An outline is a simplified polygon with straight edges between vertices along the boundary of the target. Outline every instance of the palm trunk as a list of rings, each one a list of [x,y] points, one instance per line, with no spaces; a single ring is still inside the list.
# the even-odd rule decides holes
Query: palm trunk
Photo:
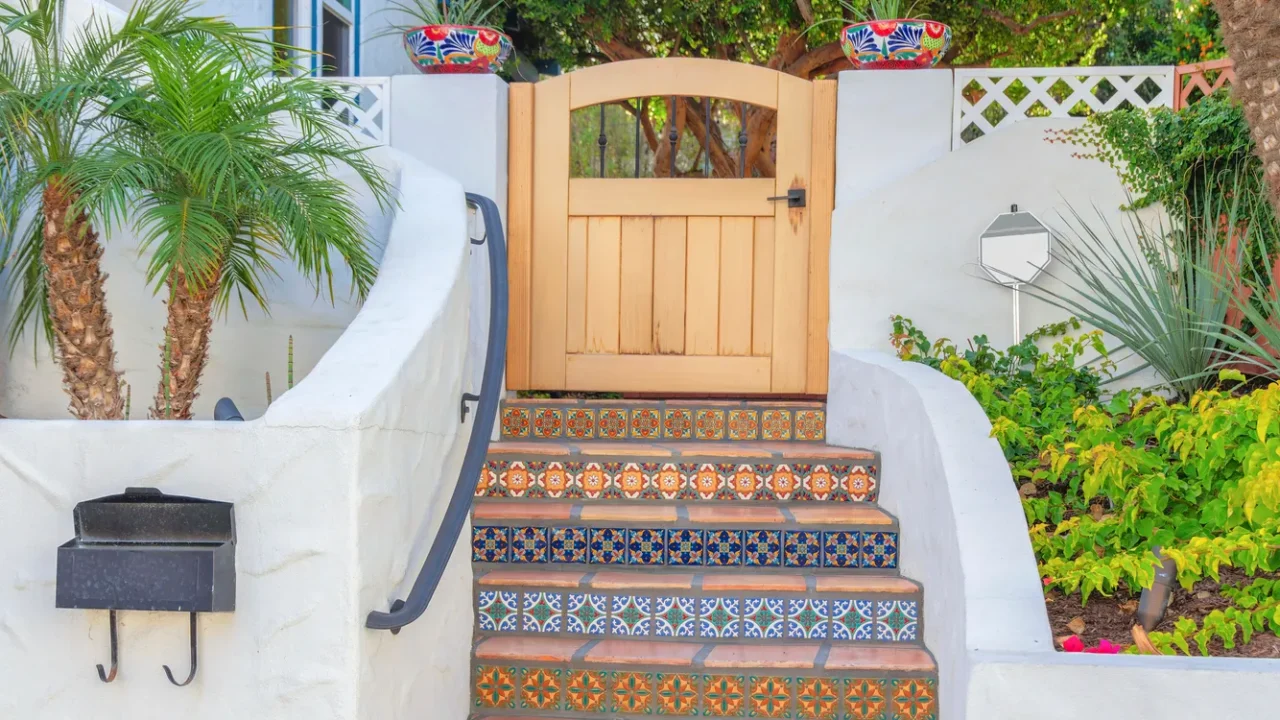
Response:
[[[46,185],[43,195],[42,213],[44,221],[42,257],[45,267],[50,313],[54,331],[58,362],[62,368],[64,386],[71,399],[69,410],[78,420],[122,419],[124,413],[120,374],[117,370],[110,314],[105,307],[105,275],[99,266],[103,249],[85,214],[69,220],[66,213],[74,198],[55,177]]]
[[[213,305],[217,292],[218,279],[215,277],[196,289],[189,284],[186,275],[180,270],[176,270],[167,283],[170,291],[166,328],[166,343],[162,347],[161,377],[151,414],[153,418],[187,420],[192,419],[191,410],[198,393],[199,382],[208,357]]]
[[[1224,39],[1235,70],[1233,94],[1243,105],[1245,117],[1250,127],[1258,155],[1262,162],[1272,206],[1280,217],[1280,3],[1269,0],[1214,0],[1220,17]]]

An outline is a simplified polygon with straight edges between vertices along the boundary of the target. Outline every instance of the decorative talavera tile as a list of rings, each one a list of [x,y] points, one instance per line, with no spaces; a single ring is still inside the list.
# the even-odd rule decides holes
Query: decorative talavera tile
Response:
[[[936,683],[934,679],[905,678],[892,681],[891,705],[894,719],[901,718],[913,720],[937,720],[937,702]]]
[[[804,441],[825,441],[825,412],[821,410],[796,410],[794,417],[794,439]]]
[[[479,527],[473,527],[473,562],[507,562],[509,558],[509,529],[505,527]]]
[[[615,528],[590,528],[589,533],[589,548],[590,562],[594,564],[626,564],[626,548],[625,529]]]
[[[571,439],[592,439],[595,435],[595,410],[583,408],[572,408],[566,411],[564,436]]]
[[[743,717],[745,713],[747,696],[744,676],[724,675],[706,675],[702,677],[703,695],[703,713],[710,716],[721,717]]]
[[[611,612],[609,626],[609,633],[618,636],[649,636],[651,627],[652,603],[650,598],[642,596],[617,595],[612,598],[610,605]]]
[[[624,499],[638,499],[644,496],[649,486],[649,477],[639,463],[625,463],[615,475],[611,484]]]
[[[745,532],[744,549],[744,565],[754,567],[777,567],[782,565],[782,532],[777,530],[749,530]]]
[[[522,604],[521,630],[525,632],[537,632],[542,633],[559,632],[563,626],[562,621],[563,600],[561,594],[554,592],[533,592],[527,591],[522,594]]]
[[[815,465],[811,466],[796,466],[804,469],[804,489],[809,499],[819,501],[825,501],[831,498],[832,493],[836,491],[839,487],[838,481],[828,467],[824,465]]]
[[[860,532],[833,531],[835,532],[823,532],[823,567],[856,568],[860,566],[861,536]]]
[[[844,485],[849,498],[854,501],[874,501],[876,497],[877,485],[875,477],[871,474],[865,466],[858,465],[850,467],[848,473],[844,477]]]
[[[780,409],[765,410],[761,416],[761,426],[760,431],[762,440],[771,441],[783,441],[790,440],[792,436],[792,418],[791,411]]]
[[[518,592],[482,591],[478,593],[477,603],[478,623],[480,631],[501,632],[511,632],[518,629],[517,621],[518,617]]]
[[[608,690],[607,685],[608,675],[605,671],[582,670],[570,672],[566,685],[565,706],[569,711],[604,713],[608,698]]]
[[[875,602],[871,600],[840,599],[831,601],[832,609],[831,640],[849,640],[868,641],[873,639],[875,620]]]
[[[567,497],[570,488],[574,485],[575,479],[568,471],[564,463],[552,461],[547,463],[537,475],[536,484],[545,498],[558,499]]]
[[[667,500],[674,500],[681,497],[688,485],[686,477],[675,463],[666,463],[660,465],[658,469],[649,474],[650,482],[658,497]]]
[[[910,600],[876,601],[875,640],[890,642],[914,642],[918,635],[918,605],[916,601]]]
[[[655,599],[654,618],[654,634],[659,637],[698,637],[697,616],[697,599],[689,597],[660,597]]]
[[[670,440],[688,440],[694,438],[694,417],[692,409],[682,408],[675,408],[663,410],[663,417],[662,438]]]
[[[735,441],[742,441],[755,440],[759,438],[759,411],[752,409],[735,409],[729,411],[727,424],[728,438]]]
[[[668,555],[668,564],[674,566],[700,566],[704,564],[704,554],[705,548],[704,531],[700,529],[670,529],[668,533],[667,551]]]
[[[473,688],[473,698],[477,707],[486,708],[514,708],[517,691],[516,670],[511,667],[485,666],[477,666],[475,674],[475,682]]]
[[[613,481],[600,463],[585,463],[577,477],[575,485],[580,489],[583,497],[589,499],[601,499]]]
[[[610,706],[612,712],[632,714],[651,714],[653,705],[654,685],[654,676],[650,673],[626,672],[610,672],[609,676],[610,680]]]
[[[604,595],[599,595],[587,593],[569,593],[566,597],[566,610],[565,628],[567,632],[578,634],[599,635],[605,634],[607,629],[608,605],[608,597]]]
[[[586,530],[582,528],[572,527],[557,527],[551,529],[551,536],[549,544],[550,554],[550,562],[557,563],[586,563],[588,559],[588,544]]]
[[[520,407],[504,407],[502,413],[502,433],[504,437],[516,439],[528,438],[530,434],[530,412],[528,408]]]
[[[781,501],[790,500],[801,487],[801,480],[790,465],[780,464],[771,468],[765,476],[765,487],[772,495],[773,499]]]
[[[787,601],[787,612],[784,636],[793,639],[828,639],[830,632],[829,626],[830,616],[830,601],[825,599],[813,599],[807,598],[798,600],[793,599]]]
[[[770,638],[784,638],[785,600],[776,598],[746,598],[743,602],[743,616],[741,637],[757,639]]]
[[[656,677],[656,688],[657,710],[658,714],[672,716],[692,716],[697,714],[699,693],[698,688],[698,676],[691,674],[669,674],[659,673]]]
[[[642,440],[655,440],[660,438],[662,434],[662,420],[661,413],[657,407],[652,408],[638,408],[630,410],[629,435],[631,439]]]
[[[546,563],[548,553],[547,528],[537,527],[520,527],[512,529],[510,557],[512,563]]]
[[[784,565],[788,567],[819,567],[821,563],[821,545],[820,533],[809,531],[800,531],[786,530],[784,534],[783,543]]]
[[[635,565],[665,565],[667,561],[665,535],[665,531],[660,529],[629,529],[628,534],[628,564]]]
[[[699,598],[699,615],[703,637],[741,637],[742,628],[739,622],[741,614],[741,607],[740,602],[737,598],[715,597],[713,598]]]
[[[564,413],[562,409],[546,407],[541,407],[534,410],[532,421],[532,433],[533,437],[544,439],[558,438],[563,436],[564,428]]]
[[[741,500],[755,500],[765,485],[763,478],[754,465],[748,464],[741,464],[730,467],[725,475],[727,489],[734,499]]]
[[[867,532],[863,534],[862,555],[862,568],[888,569],[896,568],[898,563],[897,552],[897,534],[886,532]]]
[[[889,706],[889,681],[882,679],[867,679],[853,678],[846,681],[844,693],[844,711],[851,720],[882,720],[888,716]]]
[[[624,439],[628,436],[629,414],[626,409],[617,408],[599,409],[597,415],[597,437],[601,439],[615,440]]]
[[[527,494],[530,487],[534,484],[534,480],[525,463],[518,461],[507,462],[499,475],[499,483],[502,488],[504,497],[523,497]]]
[[[793,678],[770,677],[751,677],[749,681],[749,715],[753,717],[774,718],[790,718],[791,696]]]
[[[742,564],[743,550],[742,538],[744,533],[739,530],[707,530],[705,534],[705,561],[707,566],[737,566]]]
[[[841,701],[841,685],[839,680],[823,678],[800,678],[796,680],[795,707],[795,716],[801,720],[831,720],[839,716]]]
[[[713,409],[698,409],[695,416],[694,427],[694,437],[699,440],[722,440],[725,436],[725,414],[723,410]]]
[[[714,464],[708,463],[694,466],[688,474],[689,483],[697,498],[704,500],[711,500],[716,499],[724,485],[725,480]]]
[[[524,668],[521,673],[519,682],[520,700],[520,707],[529,709],[542,710],[559,710],[562,671],[558,669],[534,668]]]

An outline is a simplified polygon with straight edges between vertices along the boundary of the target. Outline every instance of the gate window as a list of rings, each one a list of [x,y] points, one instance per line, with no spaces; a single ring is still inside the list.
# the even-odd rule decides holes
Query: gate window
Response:
[[[776,151],[776,111],[723,98],[671,96],[627,99],[572,110],[570,176],[577,178],[745,178],[771,178],[775,176]]]

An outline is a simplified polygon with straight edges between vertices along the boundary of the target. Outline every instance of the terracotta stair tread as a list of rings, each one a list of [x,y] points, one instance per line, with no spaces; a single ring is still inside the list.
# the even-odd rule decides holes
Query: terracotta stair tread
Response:
[[[681,527],[722,527],[755,529],[832,527],[843,531],[853,526],[888,530],[896,527],[896,518],[878,507],[859,503],[810,503],[780,507],[757,505],[688,505],[678,502],[655,501],[643,504],[605,501],[539,501],[477,499],[472,511],[472,517],[476,524],[485,525],[524,521],[582,525],[605,524],[611,526],[616,523]]]
[[[918,646],[842,646],[819,642],[813,643],[797,642],[790,644],[667,642],[626,639],[593,640],[574,638],[499,636],[484,639],[476,645],[472,658],[479,664],[518,664],[529,663],[563,665],[573,664],[602,665],[613,667],[649,667],[705,669],[734,668],[785,669],[843,672],[935,673],[938,669],[930,654]]]
[[[634,456],[638,462],[657,458],[720,458],[795,461],[807,458],[857,462],[876,462],[877,454],[869,450],[837,446],[816,442],[798,442],[740,441],[736,442],[678,441],[657,442],[588,440],[542,440],[536,441],[504,440],[489,444],[489,456],[497,458],[508,456],[526,456],[544,458],[565,457],[573,455],[588,457]]]
[[[697,588],[706,593],[739,592],[789,592],[804,593],[810,591],[849,594],[911,595],[920,592],[921,586],[912,580],[896,576],[852,575],[810,575],[794,572],[772,573],[731,573],[656,572],[639,568],[630,570],[587,572],[583,571],[495,570],[478,574],[477,583],[484,588],[563,588],[606,590],[691,590]]]

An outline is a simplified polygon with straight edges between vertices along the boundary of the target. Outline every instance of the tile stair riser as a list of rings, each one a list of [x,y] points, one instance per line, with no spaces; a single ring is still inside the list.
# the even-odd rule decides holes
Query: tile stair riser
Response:
[[[867,720],[937,720],[937,682],[934,674],[912,673],[791,671],[739,668],[635,667],[616,668],[586,664],[508,665],[476,662],[472,665],[473,703],[478,716],[547,714],[550,718],[566,712],[627,719],[651,717],[655,715],[717,717],[832,718]]]
[[[749,442],[768,441],[819,442],[825,440],[825,410],[822,405],[809,403],[744,403],[632,401],[533,401],[505,402],[500,413],[503,439],[540,440],[597,440]]]
[[[895,571],[898,566],[898,537],[896,526],[854,527],[838,530],[767,528],[735,528],[729,529],[680,527],[683,523],[672,523],[675,527],[636,526],[627,522],[602,527],[586,524],[560,525],[533,524],[495,525],[473,519],[473,563],[502,565],[564,565],[606,568],[629,567],[766,569],[773,568]],[[701,552],[684,550],[701,547]]]
[[[562,458],[489,458],[474,493],[479,498],[640,500],[805,502],[876,502],[878,495],[878,462],[864,463],[835,458],[809,457],[788,458],[785,462],[761,461],[744,462],[739,458],[678,458],[679,462],[652,461],[648,459],[584,457]]]
[[[684,593],[614,592],[609,590],[505,588],[476,587],[476,630],[479,635],[516,633],[600,638],[605,637],[668,640],[826,641],[866,644],[917,644],[923,636],[920,594],[710,593],[693,591]]]

